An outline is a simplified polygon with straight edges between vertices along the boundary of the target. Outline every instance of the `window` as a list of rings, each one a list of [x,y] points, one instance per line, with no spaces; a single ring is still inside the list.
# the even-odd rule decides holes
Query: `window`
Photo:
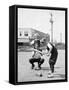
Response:
[[[24,36],[28,36],[28,32],[26,30],[24,33]]]
[[[20,36],[22,36],[22,33],[20,31]]]

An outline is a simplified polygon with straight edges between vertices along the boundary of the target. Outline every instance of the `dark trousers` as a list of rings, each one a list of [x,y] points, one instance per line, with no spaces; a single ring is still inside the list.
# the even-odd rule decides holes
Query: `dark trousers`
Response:
[[[55,53],[55,55],[51,56],[49,60],[49,62],[50,68],[52,73],[54,73],[54,65],[56,64],[58,53]]]
[[[32,68],[34,68],[34,63],[37,62],[38,63],[38,67],[41,68],[41,64],[45,63],[44,62],[44,59],[38,58],[39,59],[33,58],[32,58],[28,61],[32,64]]]

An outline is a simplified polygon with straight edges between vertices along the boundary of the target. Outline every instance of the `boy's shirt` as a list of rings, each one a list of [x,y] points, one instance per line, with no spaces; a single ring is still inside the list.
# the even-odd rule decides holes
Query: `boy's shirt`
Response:
[[[47,54],[45,55],[49,57],[51,56],[52,47],[53,48],[51,44],[49,43],[48,43],[46,48],[43,52],[43,54]]]
[[[57,51],[56,47],[52,44],[50,42],[49,44],[48,42],[47,47],[49,54],[51,54],[51,58],[54,58],[58,52]]]
[[[38,52],[37,51],[33,51],[32,55],[33,53],[32,57],[38,59],[39,57],[40,59],[42,55]],[[40,51],[40,50],[39,49],[39,51]]]
[[[51,50],[52,50],[52,46],[49,42],[47,45],[47,47]]]
[[[35,51],[32,52],[32,57],[37,59],[40,58],[41,58],[41,54],[39,52]],[[36,44],[34,43],[39,43],[41,42],[37,39],[35,40],[34,40],[31,42],[29,43],[32,45]],[[39,51],[41,51],[40,48]]]
[[[29,43],[32,45],[33,45],[35,41],[34,40]]]

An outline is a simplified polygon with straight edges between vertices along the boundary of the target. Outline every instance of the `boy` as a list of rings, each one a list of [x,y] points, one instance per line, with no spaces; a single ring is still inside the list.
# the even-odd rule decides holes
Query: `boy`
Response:
[[[51,58],[49,58],[50,71],[48,74],[48,77],[53,77],[54,73],[54,65],[55,65],[57,60],[58,52],[55,46],[51,43],[49,43],[47,42],[46,50],[43,52],[41,53],[44,55],[46,55]]]
[[[36,51],[37,50],[42,52],[42,50],[40,48],[40,40],[39,39],[35,39],[33,43],[34,43],[34,53],[32,57],[29,61],[32,65],[32,68],[33,70],[35,65],[34,64],[36,61],[38,64],[38,68],[41,69],[41,65],[44,63],[44,59],[41,58],[42,54]]]
[[[49,63],[51,72],[49,73],[48,77],[53,77],[54,69],[54,65],[55,65],[57,60],[58,52],[56,48],[53,44],[49,43],[48,42],[46,50],[48,51],[47,55],[49,56],[50,54]]]

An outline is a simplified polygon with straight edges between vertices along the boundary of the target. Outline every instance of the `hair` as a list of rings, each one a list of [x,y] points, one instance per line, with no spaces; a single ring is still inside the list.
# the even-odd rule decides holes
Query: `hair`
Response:
[[[35,40],[34,44],[34,48],[35,48],[35,44],[37,44],[39,48],[40,46],[40,40]]]

